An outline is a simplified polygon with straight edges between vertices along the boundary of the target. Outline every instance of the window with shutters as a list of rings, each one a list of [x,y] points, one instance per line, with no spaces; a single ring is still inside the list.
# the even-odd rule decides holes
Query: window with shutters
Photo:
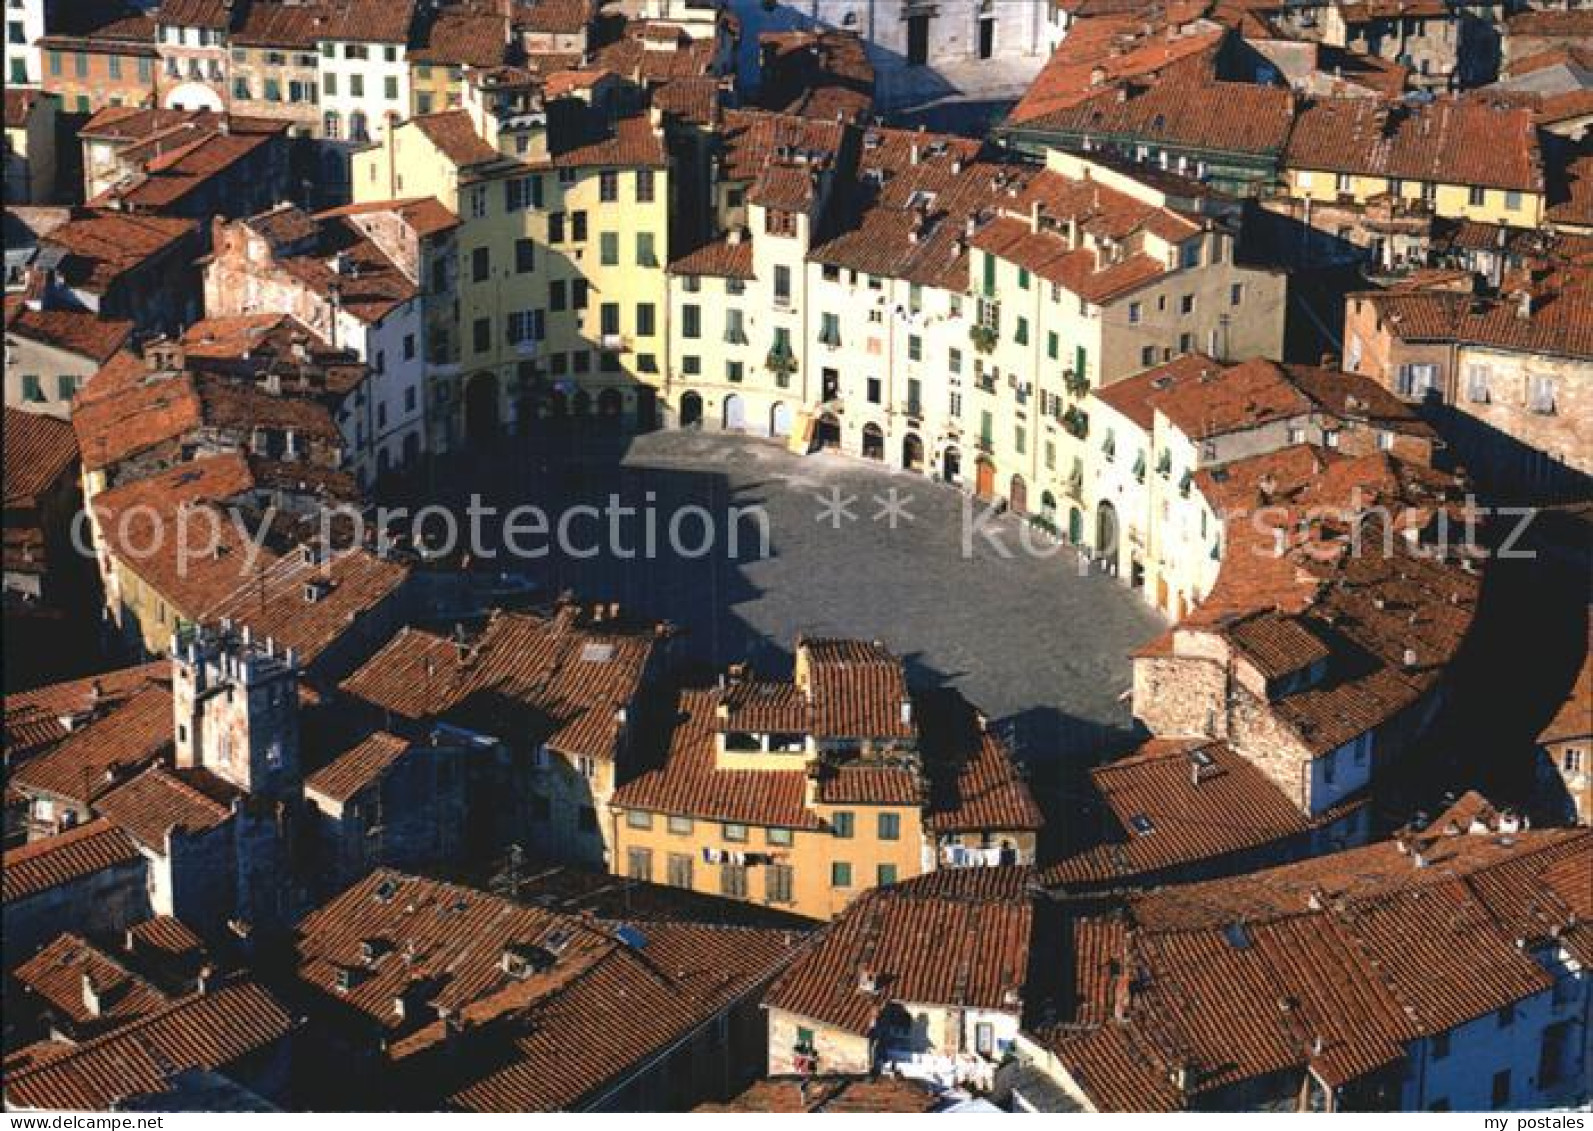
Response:
[[[788,865],[775,864],[765,867],[765,882],[766,898],[769,903],[788,904],[793,903],[794,879],[794,869]]]
[[[687,889],[692,888],[692,878],[693,858],[690,854],[678,853],[670,853],[668,857],[668,882],[670,886]]]
[[[627,850],[626,863],[626,874],[629,879],[647,882],[652,881],[652,851],[644,848],[631,848]]]
[[[720,880],[720,891],[722,895],[732,898],[746,898],[748,894],[747,878],[748,868],[744,865],[727,863],[721,865]]]

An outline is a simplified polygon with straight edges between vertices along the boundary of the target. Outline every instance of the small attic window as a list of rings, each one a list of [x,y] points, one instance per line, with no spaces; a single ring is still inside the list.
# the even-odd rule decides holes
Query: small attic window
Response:
[[[1223,926],[1222,933],[1225,941],[1236,950],[1246,950],[1252,945],[1252,940],[1247,928],[1243,923],[1235,922]]]
[[[611,661],[614,655],[614,645],[604,642],[589,642],[583,645],[581,656],[582,662],[599,663],[605,663]]]
[[[1129,821],[1130,827],[1138,836],[1147,836],[1152,834],[1155,830],[1154,822],[1145,814],[1134,814]]]

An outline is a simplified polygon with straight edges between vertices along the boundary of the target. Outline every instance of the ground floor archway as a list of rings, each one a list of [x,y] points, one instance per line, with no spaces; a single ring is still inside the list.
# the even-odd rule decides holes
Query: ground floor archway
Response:
[[[608,418],[617,418],[623,413],[623,396],[618,389],[609,388],[601,391],[598,398],[598,409],[599,415]]]
[[[1076,546],[1082,544],[1084,537],[1084,517],[1082,511],[1076,507],[1069,507],[1067,536],[1070,543]]]
[[[902,468],[911,471],[921,471],[924,466],[924,451],[923,442],[920,437],[913,433],[909,433],[903,438],[902,451]]]
[[[498,380],[494,373],[483,371],[473,375],[468,379],[465,389],[465,426],[467,440],[480,441],[496,437],[500,428],[500,414]]]
[[[703,402],[701,396],[694,392],[686,392],[681,396],[679,404],[679,421],[681,427],[691,427],[700,426],[703,418]]]
[[[1027,514],[1027,486],[1025,481],[1020,475],[1015,475],[1010,479],[1008,496],[1009,508],[1013,513],[1021,516]]]
[[[745,424],[745,402],[738,394],[729,394],[724,399],[722,407],[722,425],[725,430],[738,432],[744,430]]]
[[[979,498],[987,500],[993,498],[995,489],[995,465],[987,459],[981,458],[978,462],[976,472],[976,493]]]
[[[1118,547],[1118,522],[1114,504],[1108,501],[1102,501],[1098,507],[1096,525],[1096,552],[1104,556],[1115,559]]]
[[[878,425],[870,423],[865,425],[862,431],[862,454],[865,458],[882,461],[885,457],[885,441],[883,432]]]
[[[571,411],[574,416],[588,416],[592,410],[592,396],[586,389],[580,389],[574,395],[571,402]]]
[[[792,413],[790,407],[783,402],[778,402],[771,407],[769,428],[771,437],[785,437],[790,435],[792,424]]]
[[[942,452],[942,477],[945,483],[957,483],[960,477],[960,450],[954,446],[949,446]]]
[[[833,412],[825,412],[819,418],[817,431],[820,448],[839,448],[841,443],[841,425],[838,417]]]
[[[1054,534],[1057,530],[1057,510],[1058,506],[1056,498],[1049,490],[1044,490],[1041,497],[1041,517]]]

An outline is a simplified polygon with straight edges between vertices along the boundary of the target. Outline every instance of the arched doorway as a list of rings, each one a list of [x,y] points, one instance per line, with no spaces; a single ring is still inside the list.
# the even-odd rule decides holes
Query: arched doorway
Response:
[[[885,456],[885,442],[883,432],[878,425],[870,423],[865,425],[862,431],[862,454],[865,458],[882,461]]]
[[[980,458],[977,463],[976,474],[976,493],[980,499],[990,500],[994,494],[994,487],[995,465],[987,459]]]
[[[1055,497],[1048,489],[1041,493],[1041,517],[1048,529],[1053,533],[1058,532],[1057,515],[1057,501]]]
[[[922,439],[913,433],[909,433],[903,438],[902,455],[902,467],[907,470],[914,471],[921,471],[924,466],[924,449]]]
[[[1010,482],[1008,496],[1010,510],[1015,514],[1022,516],[1027,514],[1027,488],[1024,479],[1018,475],[1013,475]]]
[[[657,426],[657,397],[654,388],[643,386],[637,390],[636,401],[636,426],[638,430],[644,432],[654,430]]]
[[[791,410],[784,402],[774,404],[771,410],[770,421],[770,435],[774,437],[785,437],[790,434],[792,421]]]
[[[949,446],[943,450],[942,459],[942,477],[945,483],[957,483],[960,477],[960,451],[954,446]]]
[[[481,372],[472,376],[467,383],[465,393],[465,422],[467,438],[473,441],[493,438],[497,435],[500,425],[498,384],[496,376],[489,372]]]
[[[703,417],[703,402],[701,396],[694,392],[687,392],[681,395],[679,413],[680,427],[700,427]]]
[[[723,428],[727,431],[743,431],[745,424],[745,407],[744,402],[738,394],[729,394],[724,399],[722,409],[722,416]]]
[[[564,390],[555,388],[547,393],[545,399],[546,415],[551,419],[562,418],[568,414],[568,397]]]
[[[1075,546],[1082,544],[1084,536],[1084,518],[1081,510],[1076,507],[1070,507],[1068,521],[1068,541]]]
[[[841,441],[841,426],[838,418],[834,413],[826,412],[820,416],[818,423],[818,440],[821,448],[839,448]]]
[[[591,413],[592,405],[592,398],[588,390],[582,389],[576,392],[572,400],[571,407],[572,414],[576,416],[585,416]]]
[[[618,418],[623,412],[623,397],[618,389],[608,388],[601,391],[598,398],[598,412],[600,416],[613,420]]]
[[[1102,501],[1098,506],[1096,536],[1096,552],[1105,557],[1115,559],[1118,547],[1118,523],[1114,505],[1108,501]]]

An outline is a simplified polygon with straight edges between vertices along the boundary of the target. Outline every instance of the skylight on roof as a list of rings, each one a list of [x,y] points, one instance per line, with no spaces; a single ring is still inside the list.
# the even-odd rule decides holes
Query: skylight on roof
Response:
[[[614,652],[614,647],[611,643],[603,642],[589,642],[583,645],[581,656],[582,662],[603,663],[613,660]]]
[[[1230,946],[1237,950],[1248,949],[1252,944],[1252,940],[1247,928],[1243,923],[1235,922],[1224,926],[1222,930],[1223,936]]]
[[[1147,836],[1154,832],[1154,825],[1151,819],[1145,814],[1135,814],[1130,818],[1129,823],[1134,832],[1141,836]]]

